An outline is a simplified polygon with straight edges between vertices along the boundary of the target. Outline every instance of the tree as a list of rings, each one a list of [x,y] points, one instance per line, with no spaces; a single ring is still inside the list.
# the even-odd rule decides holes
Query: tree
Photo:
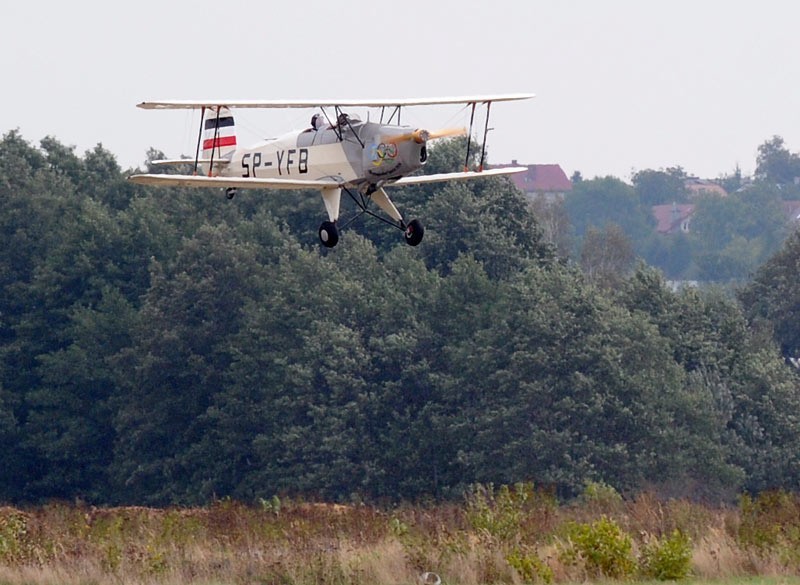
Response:
[[[764,261],[777,250],[785,236],[787,227],[781,201],[781,193],[776,187],[761,183],[736,192],[726,198],[712,197],[699,198],[692,222],[692,238],[695,251],[694,257],[700,271],[700,278],[707,280],[725,280],[746,278]]]
[[[543,242],[541,232],[536,220],[519,191],[505,179],[487,179],[468,186],[462,183],[447,184],[426,206],[423,214],[426,219],[426,244],[422,251],[429,266],[446,274],[460,255],[469,254],[483,263],[488,273],[494,278],[504,278],[520,270],[530,261],[549,262],[553,256],[553,250]]]
[[[612,223],[621,227],[624,232],[634,243],[634,247],[638,247],[639,242],[645,241],[652,231],[654,223],[650,213],[650,207],[642,205],[632,187],[613,177],[607,177],[581,181],[565,198],[565,206],[575,230],[576,236],[582,238],[591,226],[602,229],[608,224]]]
[[[614,224],[608,224],[602,231],[592,227],[588,229],[584,237],[580,257],[580,264],[589,281],[602,287],[611,288],[618,284],[628,273],[632,269],[635,257],[631,241],[623,232],[621,228]]]
[[[542,232],[542,242],[551,246],[559,257],[566,259],[572,255],[574,243],[572,226],[565,208],[563,199],[559,198],[548,200],[544,195],[537,195],[530,203],[531,210]]]
[[[688,198],[688,193],[685,187],[686,173],[680,166],[657,171],[650,169],[640,171],[633,175],[632,180],[636,194],[643,205],[651,206],[676,202],[685,202]]]
[[[759,330],[766,330],[768,336],[773,336],[780,348],[782,355],[788,358],[800,358],[800,329],[796,326],[800,319],[800,283],[796,277],[800,272],[800,231],[795,231],[786,241],[783,247],[756,271],[752,280],[740,291],[738,295],[750,323]]]
[[[729,194],[739,190],[744,186],[745,182],[740,166],[737,164],[734,169],[733,173],[724,175],[719,178],[718,181],[725,191]]]
[[[202,227],[193,238],[185,240],[176,258],[165,266],[155,261],[151,267],[151,286],[132,332],[132,346],[119,354],[121,398],[115,418],[117,437],[113,470],[118,499],[156,504],[201,501],[192,479],[207,463],[196,456],[196,447],[207,430],[202,417],[223,385],[224,373],[233,361],[230,338],[237,333],[244,317],[244,309],[251,299],[260,298],[259,290],[266,279],[256,259],[253,247],[239,242],[230,228],[222,225]]]
[[[787,185],[793,185],[796,177],[800,177],[800,157],[786,148],[782,137],[775,135],[758,147],[757,163],[755,178],[772,184]]]

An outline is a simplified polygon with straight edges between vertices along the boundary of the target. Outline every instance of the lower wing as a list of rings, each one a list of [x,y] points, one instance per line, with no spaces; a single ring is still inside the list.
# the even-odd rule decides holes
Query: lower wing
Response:
[[[333,179],[321,180],[315,180],[264,178],[213,177],[198,175],[137,174],[128,178],[131,182],[144,185],[221,188],[282,189],[323,189],[341,186],[351,186],[353,183],[340,183]],[[471,180],[497,176],[509,175],[527,171],[527,167],[509,167],[490,169],[478,172],[461,172],[403,177],[389,184],[395,186],[413,185],[458,180]]]
[[[169,186],[223,188],[279,189],[322,189],[335,187],[340,184],[333,179],[327,180],[302,180],[284,179],[221,177],[210,177],[197,175],[136,174],[127,178],[133,183],[158,186]]]
[[[528,171],[528,167],[508,167],[491,169],[478,172],[469,171],[467,172],[445,173],[404,177],[390,184],[398,186],[424,184],[438,182],[443,182],[456,180],[469,180],[478,179],[495,176],[509,175]]]

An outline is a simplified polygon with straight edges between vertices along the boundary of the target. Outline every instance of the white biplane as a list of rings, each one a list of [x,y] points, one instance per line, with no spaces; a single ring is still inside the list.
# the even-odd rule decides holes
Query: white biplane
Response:
[[[406,222],[387,194],[384,187],[481,178],[526,171],[525,166],[483,170],[490,109],[493,102],[522,100],[532,98],[532,93],[462,97],[386,100],[227,101],[223,100],[142,102],[137,106],[144,109],[201,109],[201,123],[194,160],[188,159],[152,161],[157,165],[193,164],[193,174],[139,174],[129,177],[134,183],[163,186],[213,187],[224,189],[229,200],[241,188],[268,189],[315,189],[321,192],[328,218],[319,228],[320,242],[327,247],[333,247],[338,243],[341,191],[346,192],[360,209],[359,215],[368,214],[402,230],[407,243],[415,247],[422,240],[424,229],[419,219]],[[479,167],[472,172],[467,166],[470,157],[468,140],[464,169],[459,172],[409,176],[425,165],[427,158],[427,142],[433,139],[465,133],[465,129],[432,131],[400,125],[400,116],[403,106],[461,104],[471,108],[468,136],[472,137],[476,106],[480,105],[486,108]],[[313,108],[318,110],[308,127],[244,148],[238,147],[232,108]],[[347,114],[343,108],[380,108],[380,122],[361,121],[357,116]],[[374,203],[389,219],[370,211],[369,204]]]

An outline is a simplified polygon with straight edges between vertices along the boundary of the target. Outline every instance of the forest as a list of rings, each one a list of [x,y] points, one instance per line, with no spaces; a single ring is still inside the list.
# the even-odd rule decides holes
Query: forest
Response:
[[[800,487],[800,377],[790,361],[800,355],[798,327],[800,235],[787,231],[737,288],[669,289],[663,272],[641,260],[597,275],[545,236],[540,217],[510,182],[501,179],[395,190],[397,206],[426,221],[426,240],[417,248],[406,246],[395,231],[375,222],[354,224],[334,250],[321,250],[315,233],[323,211],[318,193],[242,192],[232,201],[213,191],[147,188],[130,184],[114,156],[100,145],[82,155],[50,136],[34,146],[13,130],[0,140],[0,500],[17,505],[59,500],[101,505],[202,505],[225,498],[252,503],[278,496],[346,502],[453,500],[474,484],[532,482],[568,499],[595,482],[627,494],[650,490],[665,496],[724,502],[741,493]],[[457,168],[461,151],[457,139],[431,148],[428,173]],[[765,172],[755,192],[763,193],[773,176]],[[585,180],[576,194],[608,180]],[[164,155],[151,148],[145,166]]]

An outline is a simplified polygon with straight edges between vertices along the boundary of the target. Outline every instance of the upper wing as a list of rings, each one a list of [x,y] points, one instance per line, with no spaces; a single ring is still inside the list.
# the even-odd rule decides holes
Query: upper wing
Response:
[[[507,167],[484,170],[480,172],[475,172],[471,171],[467,172],[443,173],[438,174],[404,177],[392,183],[392,185],[410,185],[423,184],[456,180],[468,180],[484,178],[494,176],[498,176],[514,174],[528,171],[528,167]]]
[[[308,108],[338,106],[355,107],[386,107],[428,105],[465,104],[523,100],[533,98],[536,94],[528,94],[518,93],[513,94],[482,95],[428,98],[388,99],[367,99],[289,100],[169,100],[141,102],[138,107],[145,109],[192,109],[225,106],[233,108]]]
[[[132,183],[161,186],[207,187],[230,188],[275,189],[322,189],[336,186],[340,184],[333,180],[303,180],[255,178],[220,177],[211,177],[196,175],[139,174],[128,177]]]

